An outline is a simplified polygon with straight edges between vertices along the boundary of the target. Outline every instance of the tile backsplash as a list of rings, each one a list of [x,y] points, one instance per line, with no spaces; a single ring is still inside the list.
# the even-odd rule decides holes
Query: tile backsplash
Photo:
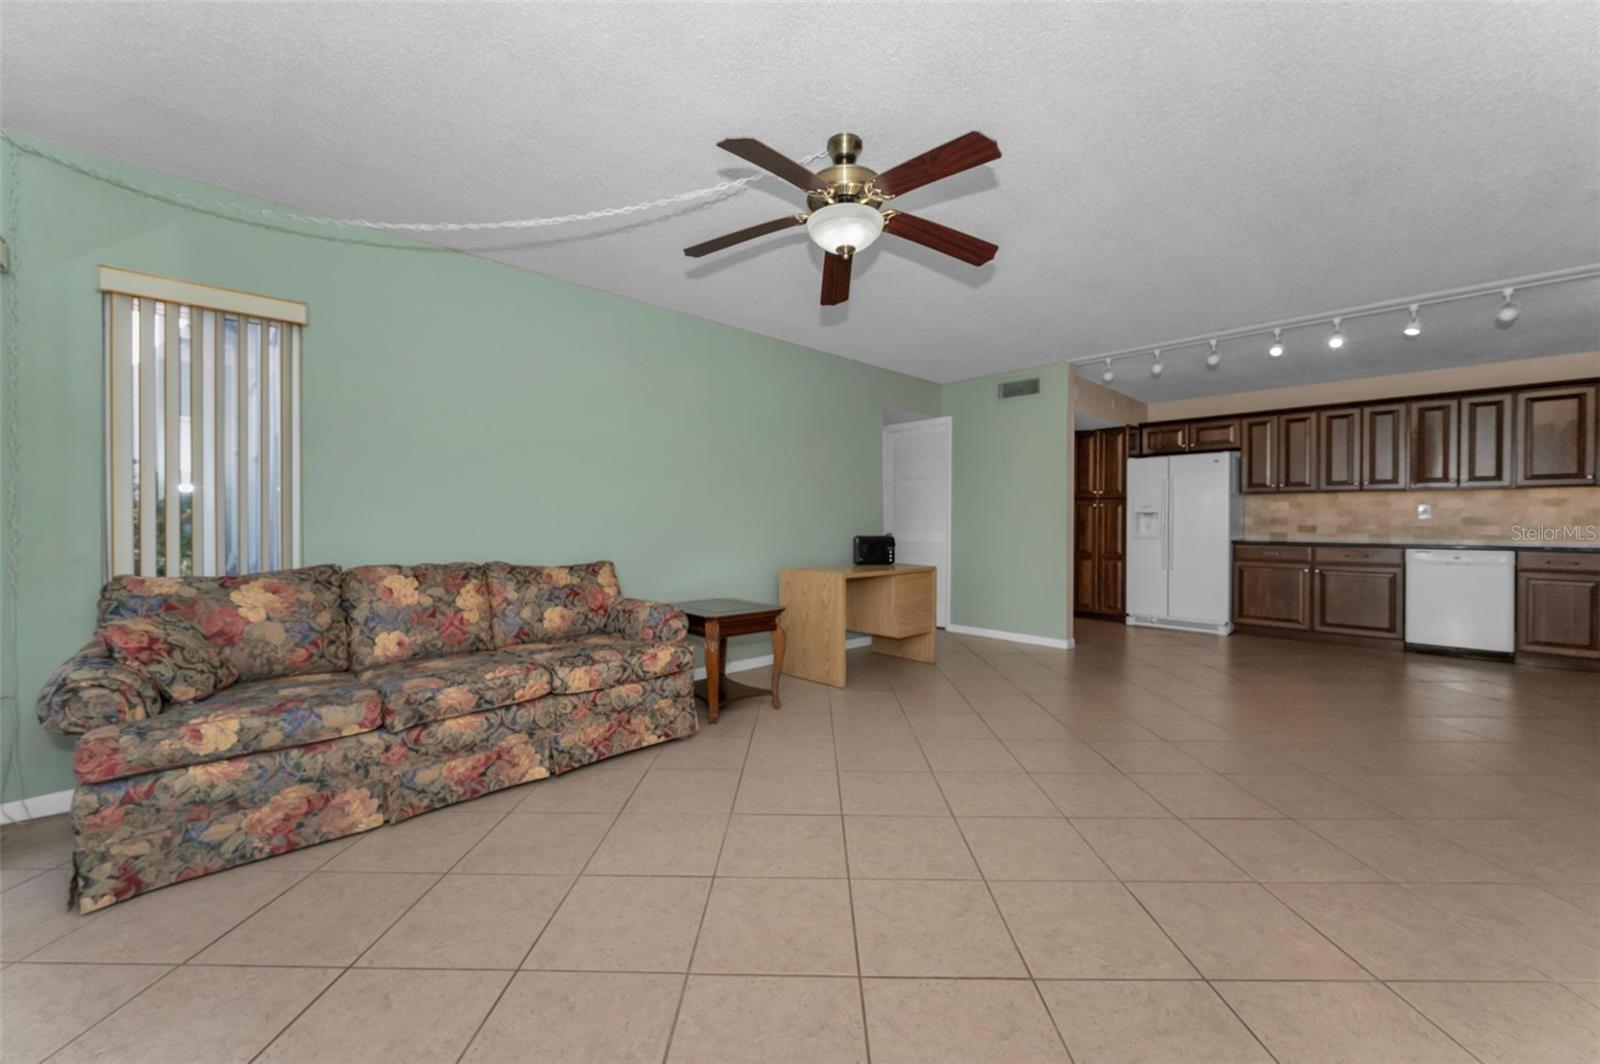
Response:
[[[1414,542],[1524,544],[1551,546],[1600,546],[1600,486],[1494,490],[1374,491],[1265,494],[1244,495],[1244,538],[1282,540],[1347,540],[1355,542]],[[1418,504],[1431,506],[1431,520],[1418,519]]]

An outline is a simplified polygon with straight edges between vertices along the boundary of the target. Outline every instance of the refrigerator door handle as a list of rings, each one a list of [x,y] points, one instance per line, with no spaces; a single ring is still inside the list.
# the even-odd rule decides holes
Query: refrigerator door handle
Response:
[[[1166,519],[1164,523],[1164,539],[1163,568],[1170,573],[1173,567],[1173,539],[1175,528],[1175,514],[1173,509],[1174,499],[1173,481],[1171,477],[1164,479],[1164,489],[1165,493],[1164,506]]]

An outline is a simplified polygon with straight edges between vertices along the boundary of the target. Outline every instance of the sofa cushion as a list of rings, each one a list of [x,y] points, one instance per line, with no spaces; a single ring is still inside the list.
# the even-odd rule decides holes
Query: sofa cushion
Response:
[[[483,566],[471,562],[406,566],[378,565],[349,569],[345,575],[343,600],[350,627],[352,669],[359,672],[381,665],[487,650],[492,646],[488,595]]]
[[[475,713],[540,697],[551,691],[550,672],[538,661],[493,650],[406,662],[368,670],[361,678],[380,692],[384,705],[385,724],[393,732],[425,723]]]
[[[665,698],[692,694],[691,674],[681,673],[579,694],[547,696],[507,705],[493,710],[429,722],[402,731],[400,738],[408,750],[426,754],[444,754],[466,749],[485,748],[503,736],[515,733],[536,735],[568,730],[576,722],[587,722],[627,713],[642,705]]]
[[[667,675],[690,669],[693,663],[692,652],[686,643],[639,642],[605,634],[594,634],[574,639],[510,647],[501,652],[519,659],[537,663],[550,671],[552,692],[562,694],[588,692]]]
[[[97,728],[84,734],[74,749],[74,771],[80,782],[95,783],[166,769],[232,759],[244,755],[284,749],[375,730],[383,721],[379,692],[347,672],[244,682],[193,706],[165,711],[155,717]]]
[[[606,560],[581,565],[561,566],[518,566],[496,561],[486,566],[493,617],[494,645],[503,647],[585,635],[604,630],[610,609],[621,596],[614,565]]]
[[[194,623],[177,616],[158,614],[152,617],[125,618],[109,622],[98,630],[96,637],[118,663],[149,678],[169,703],[179,706],[210,697],[218,691],[232,686],[238,679],[237,674],[223,659],[219,648],[209,642]]]
[[[103,586],[99,602],[99,624],[134,617],[174,616],[194,623],[242,681],[311,673],[341,672],[349,668],[348,636],[340,603],[341,570],[332,564],[299,569],[231,577],[115,577]]]

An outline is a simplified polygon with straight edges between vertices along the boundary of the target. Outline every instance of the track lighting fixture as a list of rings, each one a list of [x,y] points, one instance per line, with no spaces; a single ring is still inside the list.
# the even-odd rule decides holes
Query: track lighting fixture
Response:
[[[1332,330],[1327,340],[1327,344],[1330,349],[1338,350],[1344,346],[1345,338],[1340,328],[1341,319],[1338,317],[1332,318]]]
[[[1600,262],[1590,265],[1509,278],[1482,284],[1417,294],[1402,298],[1282,319],[1211,333],[1164,340],[1161,347],[1140,346],[1079,356],[1068,363],[1086,374],[1095,363],[1105,362],[1102,379],[1109,383],[1116,378],[1112,366],[1117,359],[1135,358],[1147,351],[1151,352],[1150,376],[1158,379],[1163,373],[1162,352],[1203,350],[1204,365],[1210,370],[1221,368],[1221,343],[1238,341],[1255,342],[1248,338],[1271,335],[1265,350],[1270,359],[1280,359],[1287,349],[1284,330],[1314,329],[1326,323],[1331,329],[1324,337],[1329,350],[1337,352],[1347,347],[1343,321],[1382,317],[1405,312],[1402,335],[1408,341],[1422,336],[1421,309],[1470,300],[1483,300],[1498,294],[1502,299],[1494,314],[1494,324],[1501,329],[1511,328],[1520,318],[1520,307],[1516,299],[1517,291],[1547,286],[1600,280]],[[1369,344],[1363,348],[1369,358],[1374,357]]]
[[[1502,328],[1508,328],[1517,321],[1520,311],[1513,299],[1514,288],[1508,287],[1502,291],[1503,303],[1496,313],[1496,326]]]

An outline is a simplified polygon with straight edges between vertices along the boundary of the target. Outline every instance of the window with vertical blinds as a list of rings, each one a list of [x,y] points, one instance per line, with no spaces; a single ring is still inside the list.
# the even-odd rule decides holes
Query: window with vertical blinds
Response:
[[[107,556],[109,573],[154,576],[237,575],[296,566],[300,560],[300,360],[305,304],[106,267],[100,269],[107,365]]]

